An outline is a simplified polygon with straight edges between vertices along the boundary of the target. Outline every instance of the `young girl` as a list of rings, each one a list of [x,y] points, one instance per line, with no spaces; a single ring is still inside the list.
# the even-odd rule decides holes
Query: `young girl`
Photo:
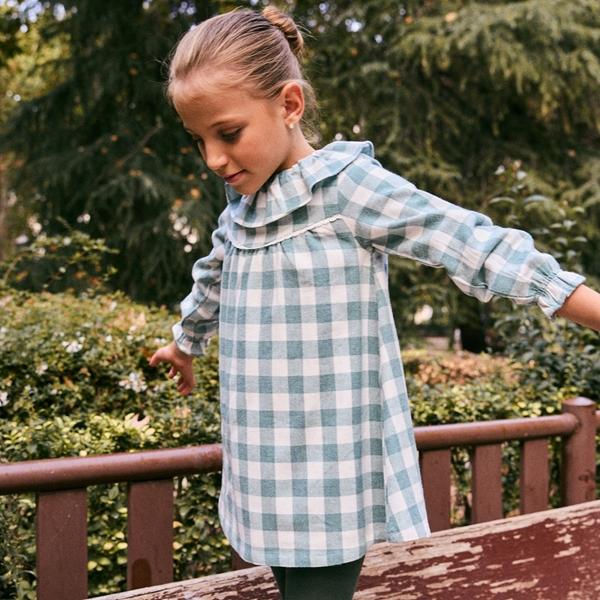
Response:
[[[234,549],[248,562],[272,566],[283,600],[351,599],[367,548],[379,541],[403,542],[429,534],[398,341],[389,301],[385,254],[391,253],[444,269],[463,291],[484,301],[501,294],[520,304],[537,303],[548,316],[559,314],[597,329],[600,325],[600,295],[581,285],[582,276],[562,271],[552,257],[536,252],[527,233],[495,227],[487,217],[449,204],[380,167],[369,142],[337,142],[315,151],[308,141],[304,113],[313,96],[298,63],[303,38],[291,19],[269,6],[261,13],[241,10],[214,17],[184,35],[170,63],[169,95],[186,128],[195,140],[208,167],[225,180],[228,203],[219,220],[210,255],[194,264],[194,288],[182,304],[182,320],[174,326],[175,342],[157,351],[150,364],[170,363],[170,378],[179,373],[178,391],[187,395],[194,387],[193,356],[202,355],[210,338],[219,331],[223,464],[223,481],[219,509],[222,526]]]

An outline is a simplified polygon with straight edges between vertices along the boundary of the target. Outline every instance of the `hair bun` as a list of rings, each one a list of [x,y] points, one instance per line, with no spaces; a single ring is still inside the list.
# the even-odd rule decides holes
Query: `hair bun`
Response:
[[[279,29],[284,35],[294,55],[299,56],[303,50],[304,42],[301,34],[293,19],[284,14],[270,4],[263,9],[261,14],[275,27]]]

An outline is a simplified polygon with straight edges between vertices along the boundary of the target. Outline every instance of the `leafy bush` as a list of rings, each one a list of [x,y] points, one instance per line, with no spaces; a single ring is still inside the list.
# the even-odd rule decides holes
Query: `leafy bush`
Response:
[[[83,300],[64,294],[29,294],[6,289],[0,296],[0,460],[10,462],[66,456],[76,456],[211,443],[220,441],[220,422],[218,402],[218,366],[216,346],[212,344],[206,357],[195,362],[199,386],[193,394],[181,398],[174,382],[167,379],[165,370],[148,367],[148,357],[167,340],[174,317],[166,311],[137,305],[120,295],[96,296]],[[179,479],[175,487],[175,539],[176,577],[181,579],[226,570],[230,563],[230,549],[220,529],[216,512],[220,473]],[[126,554],[126,487],[115,484],[89,488],[89,562],[90,594],[97,595],[124,589]],[[4,557],[0,572],[0,597],[35,598],[34,498],[25,495],[2,497],[0,511],[0,556]]]
[[[542,405],[533,388],[523,388],[518,377],[518,367],[505,358],[465,353],[433,355],[422,351],[417,353],[417,361],[414,360],[414,351],[408,351],[406,360],[408,374],[407,383],[414,425],[420,426],[501,419],[538,415],[543,412]],[[470,449],[462,447],[452,448],[453,486],[454,490],[451,521],[453,525],[464,525],[470,523],[471,507]],[[519,503],[518,480],[518,444],[510,443],[503,446],[503,502],[504,514],[514,513]],[[546,398],[548,412],[554,412],[553,399]]]
[[[149,368],[148,357],[169,338],[173,316],[169,311],[137,305],[121,295],[97,295],[81,300],[67,294],[31,294],[5,289],[0,294],[0,461],[17,461],[213,443],[220,440],[217,343],[212,343],[206,357],[196,361],[198,386],[192,395],[181,397],[163,369]],[[487,355],[432,353],[425,350],[409,350],[403,353],[415,426],[423,425],[555,414],[566,397],[581,395],[597,398],[600,379],[600,363],[595,335],[558,319],[553,325],[525,308],[505,316],[505,338],[518,361]],[[178,479],[175,483],[174,547],[175,551],[175,578],[181,579],[228,570],[231,551],[219,527],[217,508],[220,473]],[[115,484],[89,488],[89,572],[91,596],[124,590],[126,554],[126,486]],[[35,570],[34,497],[28,494],[0,498],[0,598],[35,598]],[[470,521],[470,477],[468,448],[453,450],[454,481],[456,496],[453,517],[456,526]],[[518,444],[507,444],[504,449],[504,513],[513,515],[518,507]],[[552,481],[557,482],[558,445],[553,444]]]
[[[526,330],[533,336],[529,344],[524,340],[520,355],[521,363],[513,358],[486,355],[460,354],[433,354],[422,350],[405,352],[407,384],[414,424],[418,426],[552,415],[560,412],[561,403],[568,398],[584,396],[597,401],[600,388],[596,385],[600,380],[600,358],[597,346],[587,343],[596,334],[558,318],[555,323],[545,324],[545,338],[533,329]],[[464,525],[470,523],[471,501],[470,448],[453,448],[452,455],[454,496],[452,518],[453,525]],[[517,441],[503,444],[503,512],[507,516],[519,513],[519,472],[520,446]],[[559,483],[560,443],[559,438],[550,440],[550,504],[555,507],[560,505]]]
[[[31,244],[18,250],[7,260],[0,262],[0,287],[10,286],[16,289],[39,292],[44,291],[56,292],[65,291],[84,294],[100,289],[115,272],[113,267],[105,268],[104,263],[108,255],[117,253],[112,249],[108,248],[103,239],[93,239],[88,235],[70,227],[59,218],[66,231],[66,235],[48,236],[42,233],[36,237]]]

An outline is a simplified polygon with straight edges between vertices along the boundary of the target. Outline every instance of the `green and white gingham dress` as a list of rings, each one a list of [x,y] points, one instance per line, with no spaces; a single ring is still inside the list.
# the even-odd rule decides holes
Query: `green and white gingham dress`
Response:
[[[210,337],[219,331],[222,426],[224,461],[220,509],[221,524],[234,549],[248,562],[273,566],[315,567],[345,563],[362,557],[373,543],[385,540],[397,542],[424,537],[429,533],[398,340],[389,301],[385,253],[397,254],[434,267],[443,267],[462,291],[486,301],[494,295],[507,296],[520,305],[535,302],[551,316],[584,278],[561,270],[553,258],[534,250],[530,235],[493,226],[488,217],[457,207],[417,189],[406,180],[385,170],[374,158],[371,143],[332,143],[277,175],[254,196],[241,196],[228,187],[228,205],[221,216],[212,253],[194,265],[195,287],[182,304],[182,319],[174,328],[176,344],[187,354],[201,355]]]

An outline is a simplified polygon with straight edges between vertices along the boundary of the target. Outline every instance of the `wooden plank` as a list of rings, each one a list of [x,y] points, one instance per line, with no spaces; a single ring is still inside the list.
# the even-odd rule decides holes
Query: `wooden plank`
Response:
[[[432,532],[441,531],[450,527],[451,509],[451,452],[449,448],[441,450],[427,451],[419,453],[422,479],[429,524]]]
[[[549,465],[548,439],[526,440],[521,445],[520,476],[520,514],[528,514],[549,509]]]
[[[502,457],[500,444],[476,446],[473,451],[472,458],[472,523],[481,523],[503,518],[502,503],[502,492],[501,463]]]
[[[367,555],[354,600],[505,600],[596,600],[600,594],[600,501],[568,507],[439,532],[427,539],[397,544],[379,544],[371,549]],[[222,574],[154,588],[106,596],[102,600],[181,600],[185,598],[253,600],[275,600],[279,598],[269,567],[257,567],[252,569]]]
[[[45,492],[37,495],[36,535],[37,593],[38,600],[84,600],[88,594],[87,561],[87,494],[85,489]]]
[[[128,505],[128,552],[127,581],[128,589],[135,589],[172,582],[173,578],[173,483],[172,479],[155,481],[137,482],[129,484]]]

